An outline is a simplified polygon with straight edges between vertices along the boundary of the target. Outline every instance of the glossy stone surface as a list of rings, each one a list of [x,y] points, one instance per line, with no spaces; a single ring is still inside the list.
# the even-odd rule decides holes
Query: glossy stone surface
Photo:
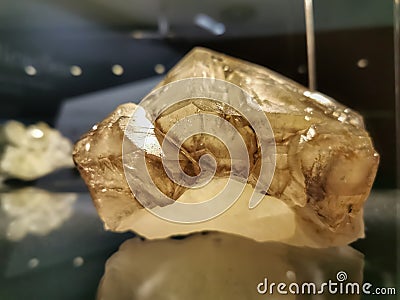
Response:
[[[348,282],[362,284],[363,255],[349,246],[325,249],[314,249],[285,245],[281,243],[271,242],[258,243],[242,237],[220,233],[210,233],[206,235],[197,234],[181,240],[168,239],[153,241],[143,241],[138,238],[128,240],[122,244],[119,250],[107,261],[104,274],[99,286],[97,299],[107,300],[116,299],[124,300],[133,299],[143,300],[152,299],[174,299],[178,300],[197,299],[308,299],[313,296],[290,294],[289,285],[295,292],[297,284],[302,291],[302,282],[315,283],[317,291],[321,291],[321,299],[360,299],[360,295],[329,293],[328,289],[320,290],[321,283],[331,281],[336,282],[337,271],[346,272]],[[272,283],[284,283],[283,293],[287,290],[287,294],[279,293]],[[264,284],[260,288],[261,295],[256,288],[262,281]],[[265,287],[265,278],[268,280]]]
[[[264,199],[255,209],[249,209],[247,203],[254,185],[252,178],[257,177],[257,159],[255,159],[247,187],[237,202],[225,213],[209,221],[196,224],[176,224],[156,217],[144,209],[133,196],[126,181],[122,161],[122,143],[125,128],[135,108],[135,104],[126,104],[119,107],[108,117],[93,128],[75,146],[74,159],[87,185],[106,228],[116,231],[132,230],[148,238],[158,238],[204,230],[218,230],[242,235],[259,241],[278,240],[291,244],[315,247],[324,247],[347,244],[364,235],[362,215],[364,202],[368,196],[373,183],[380,157],[374,149],[360,115],[323,94],[312,92],[288,79],[265,68],[201,48],[195,48],[170,71],[160,85],[190,77],[207,77],[225,80],[241,87],[257,101],[267,116],[274,132],[276,147],[276,167],[272,183]],[[217,192],[224,186],[226,173],[229,165],[224,164],[226,155],[222,146],[208,138],[188,140],[183,149],[196,161],[197,150],[210,150],[220,164],[215,178],[205,187],[195,190],[185,189],[171,182],[162,168],[160,156],[151,152],[151,148],[138,150],[145,151],[147,165],[151,176],[160,190],[181,202],[192,202]],[[198,100],[194,99],[188,102],[186,106],[174,107],[161,116],[155,123],[155,131],[163,134],[169,129],[171,121],[194,113],[191,108],[194,104],[201,110]],[[246,124],[239,120],[234,126],[244,135],[250,157],[257,157],[257,140],[252,131],[246,129]],[[216,114],[226,118],[232,118],[232,112],[216,110]],[[188,173],[196,171],[189,164]]]

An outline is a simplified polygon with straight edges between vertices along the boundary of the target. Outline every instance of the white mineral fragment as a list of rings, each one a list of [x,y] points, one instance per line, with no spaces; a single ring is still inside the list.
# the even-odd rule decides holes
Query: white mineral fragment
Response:
[[[34,125],[27,126],[17,121],[9,121],[0,127],[0,179],[14,178],[28,181],[37,179],[54,171],[60,168],[68,168],[73,167],[73,161],[71,157],[72,150],[72,146],[71,142],[60,134],[57,130],[50,127],[45,123],[41,122]]]

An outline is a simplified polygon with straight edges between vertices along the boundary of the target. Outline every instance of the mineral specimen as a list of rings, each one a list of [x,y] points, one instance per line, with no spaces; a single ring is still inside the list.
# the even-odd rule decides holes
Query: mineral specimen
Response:
[[[196,175],[199,159],[204,154],[210,154],[217,160],[217,168],[214,178],[202,188],[189,189],[172,182],[164,170],[160,153],[155,151],[173,124],[190,115],[201,113],[213,114],[231,123],[241,134],[246,144],[250,162],[250,176],[244,191],[232,207],[217,217],[201,223],[179,224],[161,219],[147,211],[134,197],[125,177],[122,153],[122,145],[126,127],[136,108],[136,104],[121,105],[108,117],[97,125],[76,143],[73,155],[75,162],[89,189],[99,213],[107,229],[118,231],[132,230],[148,238],[158,238],[204,230],[217,230],[241,235],[260,241],[274,240],[296,245],[315,247],[326,247],[346,244],[364,236],[363,219],[363,206],[372,186],[379,161],[379,157],[365,128],[361,116],[330,98],[317,92],[312,92],[290,80],[265,68],[205,49],[195,48],[170,71],[159,86],[187,78],[202,77],[224,80],[239,86],[255,99],[269,120],[273,130],[276,148],[276,166],[273,178],[264,198],[257,207],[249,210],[248,201],[254,189],[254,184],[260,171],[259,139],[246,119],[233,110],[221,105],[216,105],[208,99],[192,99],[168,109],[154,123],[154,134],[153,145],[143,148],[137,147],[132,151],[145,153],[147,168],[157,188],[163,193],[180,202],[187,203],[208,199],[223,189],[227,181],[227,174],[232,167],[226,149],[212,137],[200,135],[189,138],[182,145],[180,160],[183,169],[190,175]],[[153,126],[145,122],[137,125],[137,131]],[[206,126],[219,126],[216,122]],[[152,194],[144,189],[143,193]]]
[[[77,197],[75,193],[52,193],[41,189],[30,187],[5,192],[0,194],[0,206],[4,215],[2,218],[6,225],[5,232],[6,238],[13,241],[17,241],[22,239],[29,233],[34,235],[45,236],[62,225],[72,215],[73,209],[73,205]]]
[[[17,121],[10,121],[0,127],[0,179],[14,178],[24,180],[33,180],[48,174],[59,168],[73,167],[73,162],[71,158],[72,148],[71,142],[60,134],[57,130],[51,128],[45,123],[40,123],[26,127],[21,123]]]
[[[136,299],[140,300],[151,299],[173,299],[177,300],[196,299],[270,299],[310,299],[312,290],[307,295],[308,287],[302,283],[314,283],[322,299],[361,299],[359,294],[349,294],[330,293],[327,287],[323,288],[322,283],[330,281],[336,282],[338,275],[347,276],[345,284],[349,283],[362,286],[363,255],[347,245],[339,248],[319,249],[296,247],[274,242],[258,243],[242,237],[221,233],[210,233],[206,235],[197,234],[182,240],[169,239],[152,241],[143,241],[138,238],[131,239],[123,243],[118,251],[106,263],[105,272],[98,289],[98,299],[106,300],[115,299]],[[281,283],[285,284],[281,294],[273,284]],[[304,291],[303,295],[295,295],[297,288]]]

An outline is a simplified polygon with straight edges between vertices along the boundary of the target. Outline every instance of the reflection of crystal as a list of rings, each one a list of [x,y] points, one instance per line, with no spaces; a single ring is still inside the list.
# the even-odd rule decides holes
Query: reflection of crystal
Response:
[[[59,227],[72,215],[73,209],[73,204],[77,198],[76,194],[70,193],[52,193],[36,188],[29,187],[6,193],[0,194],[0,199],[1,207],[6,216],[7,224],[6,234],[8,239],[15,241],[21,240],[29,233],[42,236],[46,235]]]
[[[50,128],[46,123],[40,123],[26,127],[22,123],[15,121],[10,121],[0,128],[0,149],[2,149],[0,156],[0,178],[15,178],[25,180],[33,180],[50,173],[59,168],[74,166],[71,158],[72,148],[71,142],[60,134],[57,130]]]
[[[118,252],[107,261],[104,275],[98,290],[98,299],[108,300],[113,299],[160,299],[190,300],[203,299],[271,299],[311,299],[312,295],[282,295],[278,293],[275,286],[274,293],[262,295],[258,294],[257,289],[258,284],[267,278],[269,285],[273,282],[277,284],[282,282],[287,284],[286,291],[291,283],[300,284],[304,282],[314,283],[319,290],[321,284],[330,280],[337,282],[337,275],[339,271],[346,272],[348,282],[361,284],[362,280],[363,260],[363,255],[350,247],[322,249],[300,248],[272,242],[258,243],[242,237],[220,233],[210,233],[206,235],[197,234],[182,240],[171,240],[143,241],[138,238],[131,239],[122,244]],[[323,295],[317,296],[326,299],[359,299],[360,295],[347,295],[329,294],[325,287]]]
[[[126,104],[119,107],[108,117],[98,124],[77,143],[74,152],[74,158],[82,175],[88,186],[97,208],[107,228],[117,231],[133,230],[148,238],[158,238],[204,230],[216,230],[239,234],[261,241],[274,240],[313,247],[324,247],[347,244],[364,235],[362,215],[364,201],[369,195],[380,157],[375,151],[361,116],[326,96],[310,91],[286,78],[264,68],[204,49],[195,49],[184,58],[166,77],[160,85],[190,77],[208,77],[226,80],[243,88],[257,100],[270,121],[275,137],[277,155],[275,174],[266,197],[255,209],[249,210],[247,204],[255,183],[250,180],[243,195],[231,208],[217,218],[197,224],[176,224],[159,219],[143,209],[133,196],[124,176],[121,147],[125,127],[136,106],[132,104]],[[183,202],[194,201],[216,193],[224,186],[224,172],[215,172],[219,177],[203,188],[195,190],[186,190],[169,180],[161,164],[160,156],[151,151],[150,147],[134,151],[145,151],[149,172],[158,188],[164,193]],[[211,112],[231,121],[238,131],[244,131],[245,141],[254,163],[251,176],[257,177],[258,165],[257,138],[244,120],[227,109],[219,107]],[[155,124],[157,138],[165,134],[173,121],[214,106],[201,103],[195,99],[177,108],[173,107],[158,119]],[[226,151],[211,139],[199,139],[195,137],[183,145],[190,169],[192,161],[197,161],[196,152],[217,154],[218,167],[224,160]]]

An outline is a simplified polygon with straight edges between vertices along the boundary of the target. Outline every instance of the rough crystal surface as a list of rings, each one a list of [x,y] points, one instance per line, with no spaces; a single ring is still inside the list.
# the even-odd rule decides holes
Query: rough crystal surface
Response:
[[[61,135],[57,130],[50,127],[45,123],[41,122],[33,125],[27,126],[17,121],[9,121],[0,128],[0,183],[2,179],[13,178],[24,180],[34,180],[50,173],[59,168],[73,167],[73,162],[71,158],[72,148],[72,143],[66,138]]]
[[[126,181],[122,163],[122,143],[125,128],[135,108],[136,104],[126,104],[119,107],[108,117],[93,128],[75,146],[74,159],[89,189],[106,228],[117,231],[133,230],[149,238],[158,238],[204,230],[218,230],[246,236],[259,241],[277,240],[292,244],[322,247],[347,244],[364,235],[363,222],[363,205],[371,189],[379,161],[379,156],[374,149],[360,115],[322,94],[309,91],[304,87],[268,69],[202,48],[195,48],[170,71],[160,85],[190,77],[207,77],[226,80],[241,87],[257,100],[270,121],[274,133],[276,146],[276,168],[272,182],[263,201],[254,209],[248,210],[247,202],[257,176],[257,138],[247,123],[233,112],[220,106],[216,107],[204,100],[192,99],[182,106],[173,107],[162,115],[154,124],[160,140],[175,120],[192,114],[196,111],[207,111],[229,120],[245,138],[250,157],[254,159],[247,187],[237,202],[223,214],[209,221],[196,224],[178,224],[169,222],[156,217],[144,209],[133,196]],[[189,139],[182,145],[185,153],[189,153],[190,161],[197,161],[200,155],[211,152],[219,163],[216,177],[207,186],[196,190],[182,188],[169,180],[162,167],[160,158],[149,149],[144,149],[150,174],[161,191],[182,202],[192,202],[206,195],[216,194],[224,185],[226,173],[230,166],[226,162],[225,149],[210,137],[202,136]],[[195,168],[190,163],[183,166],[186,172],[196,174]]]

